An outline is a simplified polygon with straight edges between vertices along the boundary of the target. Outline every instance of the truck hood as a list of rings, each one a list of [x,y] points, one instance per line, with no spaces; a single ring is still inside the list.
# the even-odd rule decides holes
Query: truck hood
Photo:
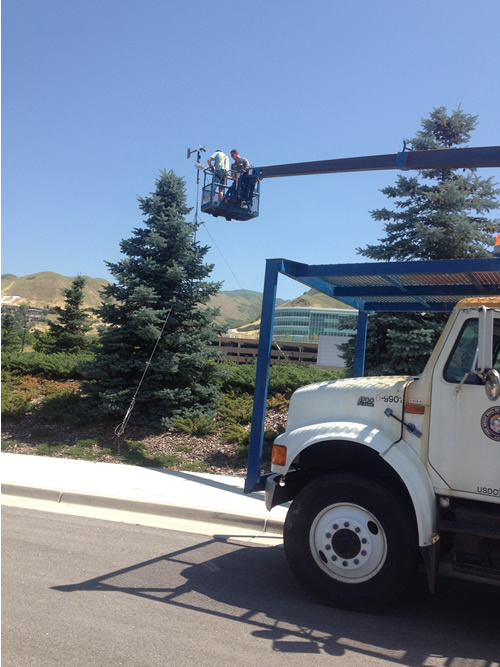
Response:
[[[338,380],[313,384],[300,388],[292,394],[288,415],[287,432],[309,425],[337,421],[362,423],[380,428],[382,424],[390,421],[390,430],[399,433],[401,426],[397,420],[388,418],[384,413],[387,408],[391,408],[395,417],[401,419],[403,414],[404,390],[413,377],[401,376],[356,378]]]

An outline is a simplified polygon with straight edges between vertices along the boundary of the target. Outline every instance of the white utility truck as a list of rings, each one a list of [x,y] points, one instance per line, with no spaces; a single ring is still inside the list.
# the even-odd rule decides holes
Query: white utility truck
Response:
[[[268,508],[293,499],[284,528],[285,550],[292,569],[305,584],[338,605],[361,610],[375,609],[400,596],[422,557],[433,590],[441,554],[448,552],[456,570],[500,581],[500,378],[495,367],[500,343],[500,271],[500,252],[494,252],[495,258],[340,265],[309,265],[283,258],[267,259],[245,493],[265,488]],[[354,379],[323,383],[302,388],[292,396],[286,431],[274,443],[271,475],[260,474],[278,273],[335,298],[358,310]],[[279,177],[388,170],[444,170],[500,167],[500,146],[408,151],[406,144],[400,153],[248,168],[238,181],[240,185],[207,212],[237,220],[258,216],[259,181]],[[481,297],[457,305],[421,377],[363,378],[368,316],[374,312],[446,312],[463,297]]]
[[[286,431],[275,440],[272,453],[272,474],[265,479],[267,509],[292,499],[284,527],[284,549],[293,572],[307,587],[338,606],[359,610],[375,610],[397,599],[407,587],[419,562],[423,561],[433,591],[440,560],[446,554],[457,572],[500,581],[500,330],[500,296],[462,299],[455,307],[421,376],[363,377],[325,382],[299,388],[291,398]]]

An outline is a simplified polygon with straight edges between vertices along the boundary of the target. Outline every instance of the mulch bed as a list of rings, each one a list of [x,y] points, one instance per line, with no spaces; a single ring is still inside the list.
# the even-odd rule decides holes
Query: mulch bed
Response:
[[[2,431],[2,450],[10,453],[25,454],[37,454],[36,446],[45,443],[73,446],[80,440],[96,439],[96,443],[93,447],[93,460],[119,464],[124,462],[116,457],[123,451],[125,441],[140,442],[150,455],[161,454],[175,456],[178,462],[168,467],[175,470],[190,469],[196,470],[196,464],[202,464],[204,472],[236,476],[245,476],[247,463],[245,456],[238,452],[238,444],[224,442],[221,432],[199,436],[191,435],[172,429],[165,431],[153,431],[144,427],[128,425],[119,443],[115,433],[117,423],[98,421],[94,423],[82,425],[47,424],[34,414],[29,414],[19,420],[4,420]],[[286,424],[286,414],[278,411],[269,411],[265,423],[265,429],[275,429]],[[270,443],[266,443],[264,459],[269,455]],[[55,452],[53,456],[64,457],[68,454],[64,452]],[[269,470],[269,463],[263,462],[263,471]],[[101,449],[109,449],[110,453],[102,452]]]

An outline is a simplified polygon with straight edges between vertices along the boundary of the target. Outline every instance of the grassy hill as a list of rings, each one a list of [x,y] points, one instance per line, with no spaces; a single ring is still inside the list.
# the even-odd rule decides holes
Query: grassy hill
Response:
[[[64,305],[62,290],[70,287],[73,277],[68,277],[52,272],[41,272],[20,277],[10,274],[2,274],[1,292],[2,297],[11,296],[20,296],[12,303],[16,305],[27,304],[31,306],[41,307],[60,306]],[[225,322],[228,329],[251,322],[260,316],[262,300],[262,294],[251,290],[235,290],[233,291],[222,291],[211,300],[211,306],[220,308],[219,321]],[[104,279],[85,277],[87,281],[84,294],[84,308],[98,308],[101,302],[100,291],[109,282]],[[283,300],[279,298],[278,303],[283,304]]]
[[[351,307],[337,300],[314,289],[311,289],[298,297],[287,302],[283,305],[287,307],[326,308],[348,309],[352,309]]]
[[[260,316],[262,304],[262,294],[251,290],[235,290],[231,291],[222,291],[217,295],[211,299],[211,306],[220,308],[221,314],[220,319],[226,322],[228,329],[236,327],[255,320]],[[279,299],[279,303],[283,304],[285,300]]]
[[[74,277],[68,277],[52,272],[46,271],[19,277],[9,274],[3,274],[1,278],[1,292],[2,298],[9,296],[19,296],[20,298],[13,301],[13,305],[27,304],[34,307],[47,307],[64,305],[63,289],[70,287]],[[109,283],[104,279],[84,276],[86,280],[84,308],[97,308],[101,302],[100,292],[103,286]]]
[[[3,274],[1,284],[1,297],[12,296],[21,297],[14,301],[14,305],[26,304],[39,307],[64,306],[62,290],[70,287],[73,278],[47,271],[20,277],[10,274]],[[220,309],[219,321],[224,322],[228,329],[237,328],[243,331],[254,331],[258,335],[262,302],[262,293],[253,291],[241,289],[242,290],[222,291],[211,299],[210,305]],[[346,305],[313,289],[286,303],[283,299],[277,299],[277,306],[331,308],[349,308]],[[109,282],[102,278],[92,278],[85,276],[86,280],[84,308],[98,308],[101,302],[100,291]]]

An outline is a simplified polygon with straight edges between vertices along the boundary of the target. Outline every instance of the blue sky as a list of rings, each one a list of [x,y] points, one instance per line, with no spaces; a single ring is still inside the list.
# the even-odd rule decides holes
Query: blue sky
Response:
[[[49,270],[70,276],[81,274],[112,279],[104,262],[120,259],[119,243],[143,222],[136,198],[152,191],[161,168],[171,169],[186,180],[189,204],[196,205],[195,158],[186,159],[186,149],[206,145],[204,160],[213,150],[237,148],[254,166],[395,152],[420,128],[420,122],[435,107],[461,108],[480,117],[470,146],[499,144],[500,3],[496,0],[309,0],[256,0],[246,3],[220,0],[2,0],[2,272],[23,275]],[[379,189],[395,181],[396,172],[276,178],[262,181],[260,217],[250,222],[230,222],[202,214],[198,240],[211,247],[207,260],[216,264],[211,278],[224,281],[223,289],[262,290],[266,258],[283,257],[307,263],[336,263],[365,261],[354,249],[380,239],[384,231],[368,212],[387,203]],[[281,278],[277,295],[289,299],[304,291],[301,285]],[[500,169],[481,171],[500,182]]]

